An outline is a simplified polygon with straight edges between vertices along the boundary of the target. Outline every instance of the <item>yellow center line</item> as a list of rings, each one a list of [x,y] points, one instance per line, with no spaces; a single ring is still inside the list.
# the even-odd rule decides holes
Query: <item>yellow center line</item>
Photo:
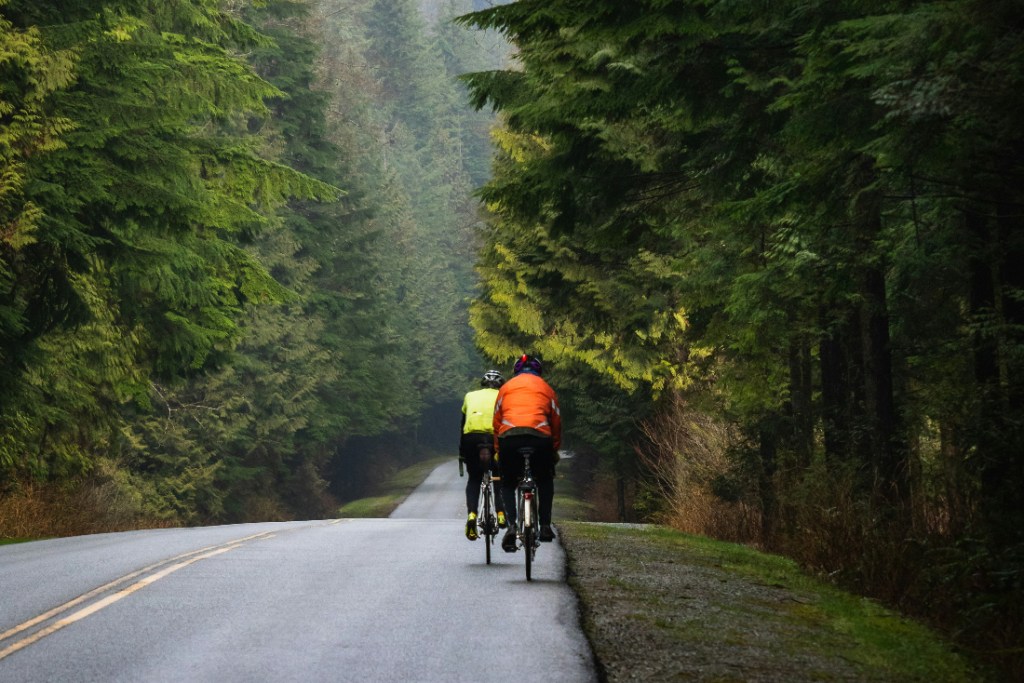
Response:
[[[248,541],[273,536],[273,532],[262,532],[228,542],[219,546],[211,546],[181,554],[128,574],[84,594],[0,634],[0,641],[5,640],[20,632],[39,624],[125,582],[147,573],[155,568],[177,560],[184,560],[145,577],[139,581],[88,606],[21,640],[17,641],[0,651],[0,659],[34,643],[62,628],[80,620],[118,601],[136,591],[192,563],[218,555],[238,547]]]

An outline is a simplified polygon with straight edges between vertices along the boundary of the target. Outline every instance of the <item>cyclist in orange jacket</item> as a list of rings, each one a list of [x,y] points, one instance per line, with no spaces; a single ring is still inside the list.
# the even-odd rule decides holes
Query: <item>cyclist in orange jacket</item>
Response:
[[[465,491],[468,515],[465,532],[468,539],[474,542],[478,537],[477,516],[481,484],[487,465],[480,459],[480,445],[487,444],[490,448],[493,464],[493,431],[492,422],[494,407],[499,388],[504,384],[504,379],[500,372],[492,369],[485,372],[481,379],[481,388],[465,394],[462,407],[461,430],[459,449],[459,457],[469,475]],[[499,528],[506,528],[506,520],[500,494],[495,494],[496,517]]]
[[[513,376],[499,390],[494,411],[493,428],[502,476],[502,489],[509,528],[502,540],[502,548],[507,552],[516,552],[515,524],[516,520],[515,490],[523,471],[523,459],[517,450],[524,446],[532,446],[531,468],[538,487],[539,503],[540,541],[549,542],[555,538],[551,525],[554,470],[561,441],[561,417],[556,393],[542,377],[542,363],[538,358],[524,354],[514,363]]]

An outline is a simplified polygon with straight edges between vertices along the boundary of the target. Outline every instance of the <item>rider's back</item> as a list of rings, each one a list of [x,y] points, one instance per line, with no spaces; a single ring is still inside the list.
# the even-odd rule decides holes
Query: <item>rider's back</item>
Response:
[[[517,375],[506,382],[499,390],[494,412],[493,427],[495,434],[500,437],[511,429],[520,430],[530,430],[553,439],[555,450],[559,447],[561,432],[561,422],[556,393],[540,376],[525,372]]]
[[[493,414],[498,390],[493,388],[484,388],[469,392],[465,395],[462,410],[465,417],[463,428],[463,433],[490,433],[492,429]]]

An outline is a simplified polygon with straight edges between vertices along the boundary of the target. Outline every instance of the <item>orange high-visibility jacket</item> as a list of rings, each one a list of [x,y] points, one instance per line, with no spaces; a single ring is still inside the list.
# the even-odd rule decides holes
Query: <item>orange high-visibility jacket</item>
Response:
[[[508,380],[499,390],[494,409],[493,428],[496,439],[509,430],[515,428],[527,428],[552,438],[554,450],[559,450],[561,437],[561,418],[556,393],[540,376],[524,372]]]

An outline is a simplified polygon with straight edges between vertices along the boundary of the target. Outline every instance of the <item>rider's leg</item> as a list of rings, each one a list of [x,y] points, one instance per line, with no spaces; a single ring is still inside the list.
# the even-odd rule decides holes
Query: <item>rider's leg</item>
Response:
[[[539,505],[538,510],[539,522],[541,526],[550,526],[552,518],[553,496],[554,491],[553,452],[551,442],[547,441],[542,448],[537,448],[534,457],[536,465],[533,469],[538,488]]]
[[[543,446],[536,448],[534,457],[536,464],[534,471],[537,484],[539,501],[538,512],[538,520],[540,527],[538,537],[541,542],[549,542],[554,540],[554,533],[551,526],[554,488],[554,453],[551,441],[549,439]]]
[[[506,532],[502,540],[502,548],[507,552],[515,552],[517,547],[516,542],[516,524],[517,520],[516,503],[516,487],[515,483],[509,483],[517,480],[503,472],[499,498],[503,499],[504,503],[506,522]]]
[[[514,528],[517,519],[516,502],[516,484],[518,477],[510,475],[503,461],[502,466],[502,473],[500,486],[495,488],[500,491],[500,496],[509,528]]]
[[[475,541],[479,536],[477,519],[481,484],[484,471],[479,459],[478,445],[483,438],[490,435],[472,434],[464,434],[460,440],[460,454],[465,463],[467,474],[466,496],[467,516],[465,527],[465,534],[468,540]]]
[[[542,526],[551,524],[552,516],[554,483],[551,477],[544,478],[538,477],[537,481],[539,501],[539,506],[538,510],[539,522]]]
[[[540,527],[539,540],[546,542],[554,540],[554,533],[551,527],[553,500],[553,492],[554,488],[553,479],[549,474],[548,476],[538,477],[537,482],[539,501],[538,515]],[[546,470],[550,473],[550,469]]]
[[[467,475],[467,482],[465,490],[467,513],[478,513],[478,507],[481,483],[483,474],[483,469],[479,461],[479,443],[483,440],[492,438],[486,434],[471,433],[463,434],[460,440],[460,455],[465,463]]]
[[[499,468],[501,475],[500,490],[506,517],[507,531],[502,540],[502,547],[507,552],[514,552],[516,548],[515,526],[517,521],[516,498],[516,487],[522,472],[522,457],[514,450],[514,442],[500,439],[499,448]]]
[[[482,476],[479,474],[473,474],[471,470],[466,478],[468,479],[465,491],[467,512],[472,513],[478,513],[478,508]]]

